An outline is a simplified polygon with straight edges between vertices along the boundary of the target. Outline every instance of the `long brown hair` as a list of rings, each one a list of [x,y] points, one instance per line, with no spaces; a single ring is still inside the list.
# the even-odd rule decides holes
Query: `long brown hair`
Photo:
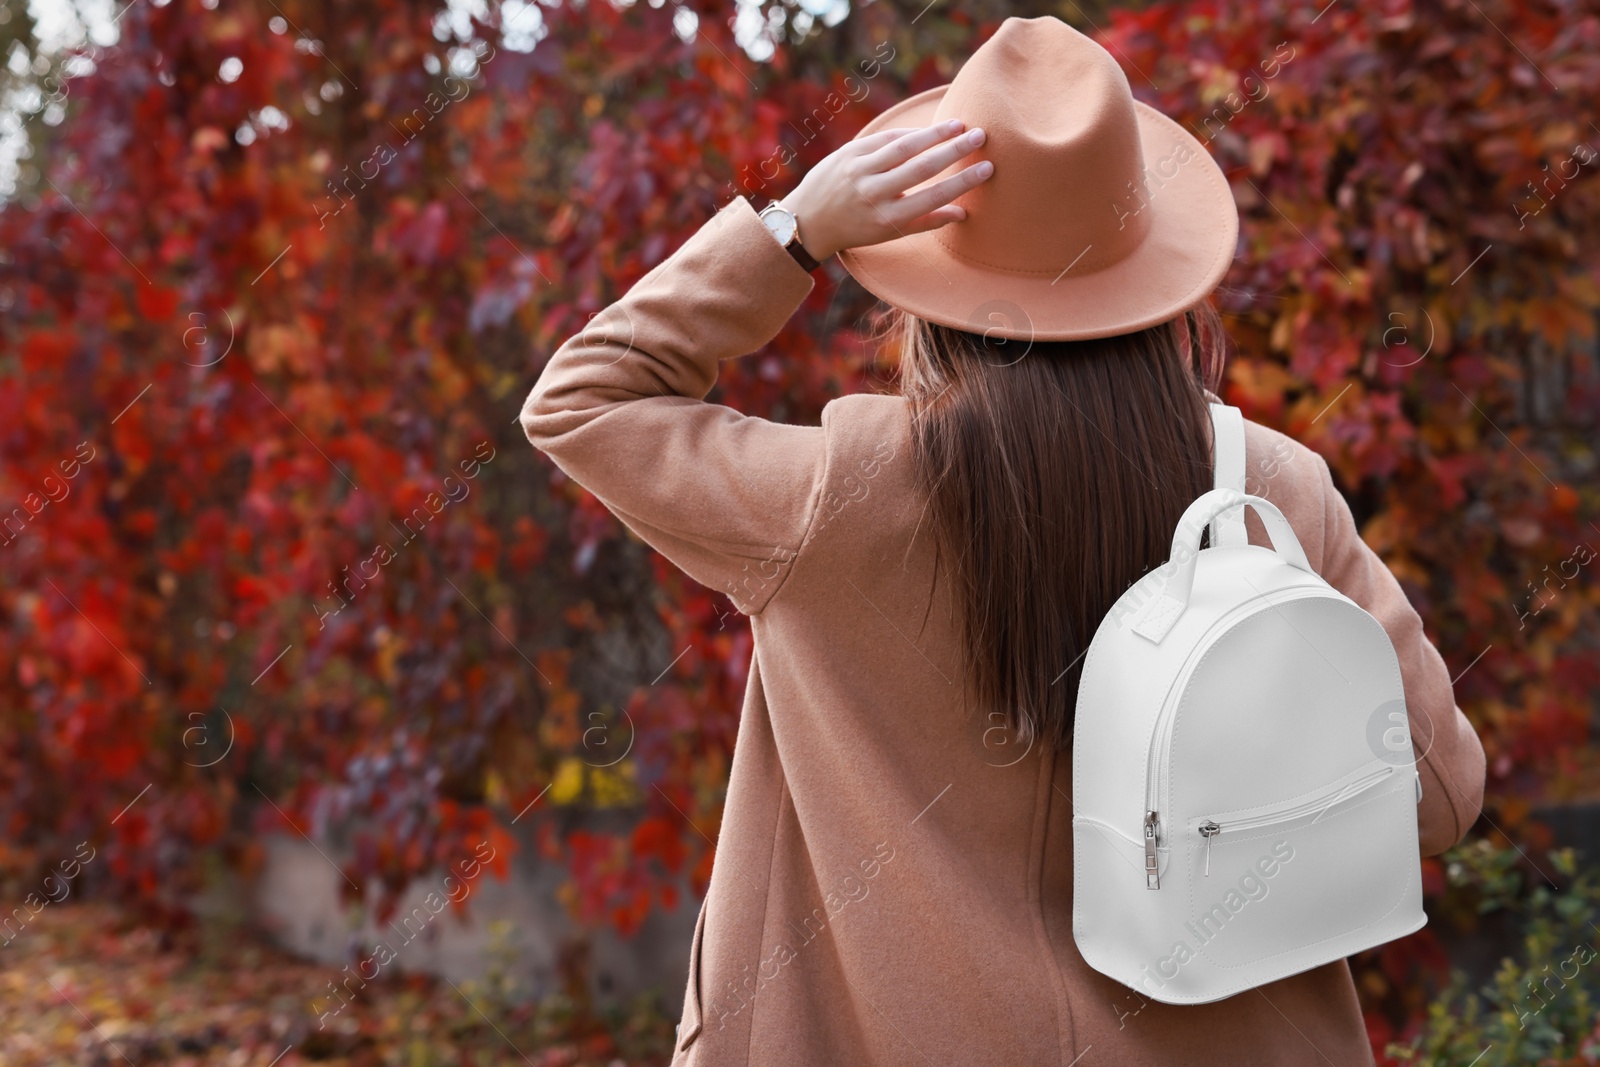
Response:
[[[936,550],[935,574],[947,560],[967,656],[966,694],[984,713],[1002,712],[1020,744],[1042,739],[1063,749],[1069,744],[1082,658],[1101,620],[1121,594],[1147,570],[1166,561],[1174,528],[1186,507],[1213,483],[1205,389],[1219,389],[1224,356],[1221,320],[1208,304],[1163,323],[1137,332],[1090,341],[1015,341],[949,328],[891,308],[886,331],[900,351],[899,391],[911,402],[914,470],[928,502]]]

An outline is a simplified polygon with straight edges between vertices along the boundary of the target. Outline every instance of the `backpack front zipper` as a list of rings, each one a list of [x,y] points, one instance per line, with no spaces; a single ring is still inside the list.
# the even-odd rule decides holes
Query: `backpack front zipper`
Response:
[[[1146,889],[1158,890],[1160,886],[1157,864],[1157,848],[1163,837],[1160,815],[1166,810],[1168,785],[1167,776],[1171,729],[1176,709],[1186,688],[1189,678],[1212,642],[1213,634],[1244,616],[1271,609],[1286,602],[1310,596],[1330,596],[1330,588],[1326,586],[1304,585],[1260,596],[1229,610],[1211,624],[1193,647],[1164,699],[1152,736],[1147,766],[1147,796],[1142,826],[1144,842]]]
[[[1320,819],[1322,814],[1335,805],[1369,790],[1394,773],[1397,768],[1393,765],[1386,765],[1342,786],[1330,787],[1313,798],[1263,813],[1230,820],[1220,824],[1212,819],[1207,819],[1196,828],[1205,841],[1205,876],[1209,876],[1209,863],[1212,840],[1222,833],[1231,833],[1275,825],[1299,819],[1316,812],[1313,824]]]

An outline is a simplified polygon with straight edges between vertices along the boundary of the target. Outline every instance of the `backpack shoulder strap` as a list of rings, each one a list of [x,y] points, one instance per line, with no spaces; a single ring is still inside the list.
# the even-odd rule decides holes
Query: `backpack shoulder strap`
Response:
[[[1242,412],[1238,408],[1218,403],[1210,403],[1214,444],[1214,488],[1230,488],[1245,493],[1246,473],[1245,444]],[[1212,522],[1209,543],[1217,547],[1240,547],[1248,544],[1244,518],[1244,507],[1240,506],[1223,513]]]

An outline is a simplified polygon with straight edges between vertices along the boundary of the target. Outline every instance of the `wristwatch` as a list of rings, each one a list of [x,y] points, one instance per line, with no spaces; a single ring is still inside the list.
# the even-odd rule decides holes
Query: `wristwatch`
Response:
[[[806,250],[801,242],[798,218],[775,199],[759,212],[759,216],[781,245],[786,248],[799,265],[809,273],[817,270],[820,265]]]

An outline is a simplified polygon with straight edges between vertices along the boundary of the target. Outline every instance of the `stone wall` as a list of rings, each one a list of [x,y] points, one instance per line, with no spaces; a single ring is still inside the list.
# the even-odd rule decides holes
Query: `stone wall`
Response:
[[[490,963],[490,923],[500,919],[508,922],[509,971],[521,989],[538,998],[560,990],[557,957],[563,943],[579,933],[555,895],[566,874],[560,867],[541,863],[527,840],[511,860],[511,878],[501,882],[485,869],[468,885],[466,917],[442,904],[445,870],[419,880],[408,889],[393,923],[378,925],[368,915],[360,921],[339,899],[340,872],[333,863],[342,856],[335,846],[285,833],[264,838],[265,861],[251,893],[251,917],[286,949],[336,969],[372,958],[380,940],[394,953],[381,969],[436,975],[457,983],[483,977]],[[682,1005],[691,939],[700,902],[684,888],[676,911],[652,914],[637,934],[627,939],[608,929],[591,932],[592,992],[598,1004],[613,1005],[641,993],[656,991],[670,1016],[677,1017]],[[436,915],[423,902],[430,893],[440,894],[433,900]]]

